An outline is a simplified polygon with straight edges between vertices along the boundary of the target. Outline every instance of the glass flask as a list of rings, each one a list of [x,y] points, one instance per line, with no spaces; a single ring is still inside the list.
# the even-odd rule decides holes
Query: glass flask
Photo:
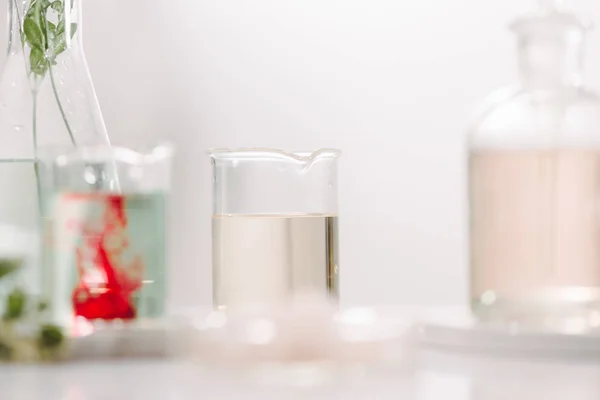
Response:
[[[213,169],[213,204],[212,237],[213,289],[214,306],[219,309],[257,305],[270,305],[289,300],[291,295],[307,292],[329,296],[336,300],[339,296],[337,163],[340,151],[330,149],[320,149],[310,153],[292,153],[269,149],[220,149],[210,151]]]
[[[166,310],[167,267],[166,262],[166,230],[167,196],[170,191],[172,148],[163,144],[146,153],[141,153],[125,148],[101,146],[97,147],[84,147],[48,160],[41,165],[44,188],[50,193],[44,273],[44,298],[48,301],[53,322],[65,327],[76,326],[77,320],[124,320],[153,319],[163,317]],[[110,179],[106,180],[106,172],[115,169],[119,177],[118,186]]]
[[[585,36],[588,28],[580,19],[559,4],[543,2],[540,12],[515,20],[510,27],[517,37],[520,80],[516,85],[493,92],[485,101],[469,132],[470,255],[472,309],[482,321],[515,322],[525,326],[572,333],[585,332],[600,325],[600,98],[582,85],[582,68]]]
[[[109,139],[91,79],[82,47],[81,0],[7,0],[8,4],[8,37],[7,56],[0,78],[0,190],[0,225],[6,225],[30,234],[32,243],[37,242],[38,222],[44,203],[44,194],[41,189],[40,171],[37,162],[39,148],[47,146],[71,146],[109,144]],[[33,291],[38,289],[39,271],[29,269],[28,281]]]

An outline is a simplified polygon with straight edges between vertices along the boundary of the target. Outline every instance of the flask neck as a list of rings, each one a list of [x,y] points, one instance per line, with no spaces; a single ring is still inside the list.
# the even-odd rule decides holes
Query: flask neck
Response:
[[[24,7],[20,4],[22,3],[14,0],[8,0],[8,50],[7,48],[8,53],[15,53],[22,50],[21,37],[21,12]]]
[[[45,52],[53,44],[62,46],[60,39],[64,37],[64,47],[68,48],[81,41],[81,0],[8,0],[8,53],[22,51],[25,44],[22,40],[27,41],[28,37],[38,37],[37,33],[41,33],[40,43],[28,44],[30,46],[41,46]],[[24,21],[31,20],[27,25],[27,29]]]
[[[545,7],[537,14],[520,18],[511,24],[511,30],[517,35],[519,68],[522,81],[526,87],[543,88],[547,89],[575,87],[581,85],[582,81],[585,37],[588,27],[576,15],[561,8],[555,8],[556,4],[552,1],[552,6]]]
[[[581,85],[583,76],[584,42],[584,34],[574,31],[560,36],[521,36],[518,40],[518,55],[520,76],[524,86],[532,88],[548,88],[546,89],[576,87]]]

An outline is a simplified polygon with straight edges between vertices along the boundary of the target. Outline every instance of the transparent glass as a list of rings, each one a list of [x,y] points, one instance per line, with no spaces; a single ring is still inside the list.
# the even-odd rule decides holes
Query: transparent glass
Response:
[[[212,232],[213,289],[214,305],[218,308],[282,302],[297,292],[311,291],[337,298],[339,294],[337,164],[340,151],[330,149],[320,149],[310,153],[292,153],[269,149],[210,150],[213,168],[213,209]]]
[[[45,189],[51,194],[48,207],[49,217],[46,224],[44,298],[48,301],[53,321],[63,326],[75,326],[80,317],[87,320],[132,320],[163,317],[166,311],[167,281],[166,249],[167,197],[170,190],[172,149],[164,144],[144,154],[126,148],[106,147],[83,147],[73,152],[49,159],[42,164]],[[106,178],[106,172],[115,170],[119,178],[118,186]]]
[[[588,28],[577,17],[560,6],[543,2],[543,8],[539,13],[516,20],[510,27],[517,37],[520,80],[516,85],[493,92],[483,103],[469,133],[470,247],[472,309],[482,320],[511,321],[551,330],[584,332],[600,326],[600,98],[582,85],[582,69],[585,34]]]
[[[39,166],[37,162],[39,148],[49,146],[70,146],[109,144],[107,132],[90,76],[82,46],[81,0],[8,0],[8,33],[7,56],[0,78],[0,190],[0,225],[11,226],[30,235],[30,243],[38,240],[37,235],[45,194],[42,190]],[[39,271],[32,270],[28,279],[30,290],[35,291],[39,289]]]

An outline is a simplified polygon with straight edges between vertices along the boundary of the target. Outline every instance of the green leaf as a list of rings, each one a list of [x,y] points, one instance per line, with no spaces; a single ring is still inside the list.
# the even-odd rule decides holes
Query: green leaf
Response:
[[[6,361],[10,360],[12,356],[13,350],[9,345],[5,343],[0,341],[0,360]]]
[[[67,47],[66,33],[61,33],[53,38],[50,48],[52,54],[48,58],[52,65],[55,65],[54,61],[56,57],[65,51]],[[73,23],[70,25],[71,29],[70,35],[72,39],[76,33],[77,27],[77,23]],[[60,26],[60,23],[57,28],[57,30]]]
[[[4,317],[5,320],[12,320],[20,318],[24,313],[27,301],[26,295],[23,291],[19,289],[14,289],[7,298],[7,302]]]
[[[44,301],[41,301],[38,305],[38,311],[41,312],[45,311],[48,307],[48,303]]]
[[[77,30],[77,23],[71,23],[70,28],[71,28],[71,32],[70,35],[71,39],[73,38]]]
[[[51,5],[52,9],[58,13],[62,13],[64,8],[63,5],[63,3],[64,2],[56,0],[58,1],[54,1]]]
[[[57,32],[57,28],[55,24],[49,21],[47,23],[47,42],[49,45],[49,47],[52,47],[52,43],[56,41]]]
[[[26,39],[26,41],[32,49],[44,50],[44,39],[43,34],[35,19],[28,17],[23,24],[23,28]]]
[[[44,7],[44,0],[42,0],[35,4],[34,10],[35,20],[41,33],[42,37],[42,49],[45,49],[47,45],[46,30],[46,10]]]
[[[19,268],[22,263],[22,260],[18,259],[12,259],[8,258],[10,259],[0,259],[0,279],[7,275],[11,274],[13,272]]]
[[[47,23],[47,27],[48,31],[54,35],[56,34],[57,30],[57,26],[53,23],[49,21]]]
[[[54,349],[58,348],[62,344],[64,340],[64,336],[60,327],[53,325],[44,325],[41,329],[39,337],[39,346],[44,349]]]
[[[30,72],[43,76],[52,65],[56,65],[56,58],[67,49],[67,43],[70,36],[71,40],[75,35],[78,27],[76,23],[70,23],[68,37],[67,36],[65,24],[65,0],[32,0],[26,15],[23,28],[23,35],[31,50],[29,58],[30,64]],[[57,13],[56,22],[49,21],[48,9],[54,10]],[[54,14],[52,16],[54,20]]]
[[[64,18],[61,18],[57,26],[57,35],[64,33],[65,29],[65,23]]]
[[[37,6],[38,0],[32,0],[27,11],[26,16],[33,15],[34,11]]]
[[[30,55],[30,63],[32,68],[40,66],[44,64],[44,53],[40,49],[36,47],[31,50]]]
[[[44,56],[43,51],[38,48],[33,48],[30,53],[29,60],[30,58],[30,67],[32,72],[38,75],[45,75],[47,68],[47,62]]]
[[[51,46],[51,54],[49,58],[50,61],[54,61],[56,57],[66,50],[66,39],[65,34],[63,34],[57,37],[56,37]]]

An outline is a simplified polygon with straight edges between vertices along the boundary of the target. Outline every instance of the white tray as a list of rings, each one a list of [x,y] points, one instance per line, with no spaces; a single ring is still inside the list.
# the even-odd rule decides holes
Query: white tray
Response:
[[[419,343],[424,346],[439,347],[458,350],[465,352],[488,353],[500,355],[522,356],[590,358],[600,360],[600,334],[566,334],[521,328],[515,325],[504,328],[486,326],[477,322],[468,309],[459,307],[457,308],[446,308],[431,310],[424,314],[419,329]]]
[[[185,340],[189,327],[180,320],[165,319],[159,321],[127,323],[94,324],[94,330],[85,335],[70,337],[69,342],[68,360],[78,360],[104,358],[159,357],[159,358],[176,356],[185,350]]]

